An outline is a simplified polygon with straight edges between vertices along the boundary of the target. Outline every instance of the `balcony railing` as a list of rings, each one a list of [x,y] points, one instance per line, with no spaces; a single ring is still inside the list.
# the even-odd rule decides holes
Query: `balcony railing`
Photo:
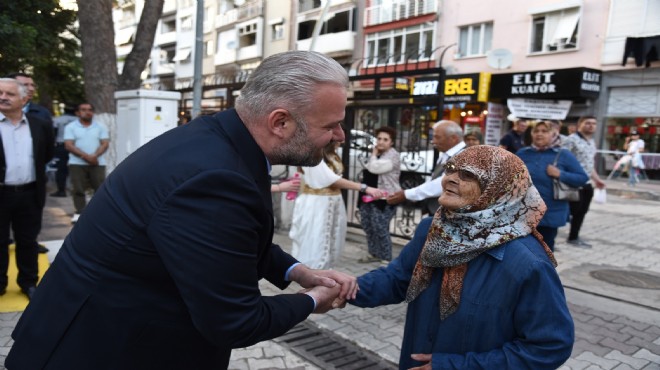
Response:
[[[370,26],[397,21],[422,15],[436,13],[438,10],[438,0],[394,0],[389,3],[365,8],[364,26]]]
[[[253,18],[262,15],[263,11],[263,0],[254,0],[246,3],[237,8],[228,11],[223,14],[219,15],[219,19],[216,17],[216,27],[220,27],[228,24],[232,24],[240,21]]]

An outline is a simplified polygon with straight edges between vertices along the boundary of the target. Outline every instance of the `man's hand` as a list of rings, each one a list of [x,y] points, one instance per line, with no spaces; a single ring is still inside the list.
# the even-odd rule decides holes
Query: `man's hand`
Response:
[[[410,368],[409,370],[431,370],[432,368],[431,359],[432,361],[432,354],[412,354],[411,357],[414,360],[422,362],[426,362],[427,363],[419,367]]]
[[[316,307],[313,312],[318,314],[327,312],[335,307],[333,303],[338,299],[338,295],[340,291],[341,286],[337,284],[334,288],[330,288],[323,286],[317,286],[310,289],[306,289],[299,292],[309,295],[314,298],[316,303]]]
[[[95,166],[99,164],[98,159],[96,156],[88,154],[83,154],[83,156],[81,156],[81,158],[91,165]]]
[[[400,190],[388,196],[387,201],[388,205],[397,205],[404,202],[406,199],[405,194],[403,190]]]
[[[340,290],[339,297],[344,300],[355,299],[357,292],[359,289],[356,278],[350,275],[333,270],[313,270],[302,264],[298,264],[291,272],[289,278],[297,283],[304,288],[312,288],[318,286],[323,286],[329,288],[333,288],[337,285],[340,285]]]

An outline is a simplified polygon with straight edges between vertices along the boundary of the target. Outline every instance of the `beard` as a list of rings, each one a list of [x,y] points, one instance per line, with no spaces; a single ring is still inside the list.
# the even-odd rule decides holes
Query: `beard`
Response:
[[[292,137],[284,144],[274,150],[272,154],[272,164],[282,164],[294,166],[303,166],[312,167],[318,165],[321,161],[323,157],[323,147],[317,149],[309,139],[307,131],[307,124],[302,118],[294,118],[297,124],[297,128]]]

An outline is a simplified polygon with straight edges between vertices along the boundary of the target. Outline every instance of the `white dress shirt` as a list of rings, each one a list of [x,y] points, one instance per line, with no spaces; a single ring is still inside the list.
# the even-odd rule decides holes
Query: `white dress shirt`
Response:
[[[3,115],[0,119],[0,138],[2,141],[4,151],[6,167],[5,179],[4,184],[9,185],[21,185],[30,183],[36,181],[36,172],[34,162],[32,138],[27,119],[24,114],[17,126],[13,124],[10,120]]]
[[[441,182],[444,176],[444,172],[442,175],[435,179],[426,182],[414,188],[408,189],[404,191],[405,197],[407,200],[418,201],[433,197],[439,197],[442,192],[442,186]],[[441,156],[437,164],[438,165],[443,165],[450,158],[465,148],[466,144],[462,141],[460,143],[451,148]]]

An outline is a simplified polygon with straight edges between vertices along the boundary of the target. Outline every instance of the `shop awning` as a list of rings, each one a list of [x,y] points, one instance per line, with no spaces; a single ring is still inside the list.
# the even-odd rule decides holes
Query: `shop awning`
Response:
[[[178,62],[184,61],[188,59],[189,59],[191,52],[191,48],[183,48],[178,50],[177,51],[175,57],[174,56],[173,61]]]
[[[660,60],[660,35],[655,36],[641,37],[630,37],[626,38],[625,49],[623,57],[622,65],[625,66],[628,58],[632,56],[635,60],[635,65],[639,67],[643,65],[646,67],[650,66],[651,62]]]
[[[123,45],[131,43],[134,38],[135,32],[136,32],[135,28],[131,27],[129,28],[125,28],[117,31],[116,35],[115,36],[115,45]]]

